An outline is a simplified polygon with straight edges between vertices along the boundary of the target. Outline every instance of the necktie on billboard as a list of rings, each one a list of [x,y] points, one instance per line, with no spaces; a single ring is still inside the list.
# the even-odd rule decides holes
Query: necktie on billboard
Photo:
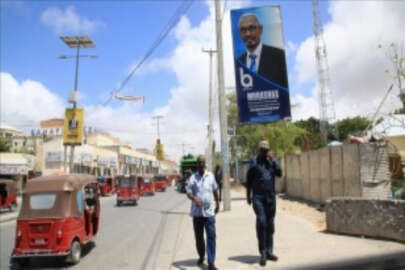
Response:
[[[249,69],[253,72],[256,72],[256,61],[257,55],[251,54],[249,55],[250,61],[250,65]]]

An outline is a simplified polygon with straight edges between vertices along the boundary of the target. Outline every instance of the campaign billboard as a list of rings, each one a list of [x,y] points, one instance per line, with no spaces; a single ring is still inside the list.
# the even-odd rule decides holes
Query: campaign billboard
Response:
[[[84,110],[81,108],[73,109],[67,108],[65,111],[64,128],[64,132],[63,136],[65,145],[81,145],[82,143],[83,138],[84,116]]]
[[[236,85],[239,119],[240,123],[264,123],[291,119],[291,114],[286,59],[282,26],[281,11],[279,6],[266,6],[231,10],[231,17]]]

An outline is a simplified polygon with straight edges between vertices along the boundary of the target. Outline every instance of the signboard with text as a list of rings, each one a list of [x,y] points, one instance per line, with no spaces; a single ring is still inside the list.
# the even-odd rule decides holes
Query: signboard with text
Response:
[[[234,56],[235,73],[239,119],[240,123],[264,123],[291,119],[289,91],[287,75],[286,58],[284,48],[284,40],[282,28],[281,12],[279,6],[268,6],[262,7],[231,10],[231,16]]]

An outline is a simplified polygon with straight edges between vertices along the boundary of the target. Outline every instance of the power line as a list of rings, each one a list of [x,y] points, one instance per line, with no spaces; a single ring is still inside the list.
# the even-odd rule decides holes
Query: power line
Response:
[[[104,102],[103,106],[107,105],[112,99],[114,95],[120,92],[125,86],[134,74],[151,55],[167,36],[170,32],[177,24],[180,19],[188,10],[191,6],[195,0],[184,0],[179,7],[170,19],[167,25],[163,29],[156,40],[152,44],[152,45],[141,60],[133,69],[123,81],[117,90],[111,92],[109,97],[106,102]]]

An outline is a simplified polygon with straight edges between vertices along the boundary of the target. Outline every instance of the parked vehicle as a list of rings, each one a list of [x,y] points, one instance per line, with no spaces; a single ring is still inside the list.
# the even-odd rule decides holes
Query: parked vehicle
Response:
[[[167,182],[168,184],[167,176],[163,175],[158,175],[154,176],[154,182],[155,190],[157,191],[161,191],[165,192],[168,185]]]
[[[138,201],[140,197],[140,192],[138,184],[137,177],[135,176],[119,176],[115,179],[117,179],[117,206],[120,206],[122,203],[129,202],[133,205],[137,205]]]
[[[7,209],[11,212],[15,211],[17,207],[16,185],[13,180],[5,179],[0,179],[0,209]]]
[[[149,175],[148,175],[144,177],[139,177],[139,186],[141,194],[142,195],[146,195],[146,194],[150,195],[154,195],[155,193],[155,188],[154,179]]]
[[[100,194],[103,196],[108,196],[112,195],[116,192],[116,188],[115,179],[111,177],[109,177],[99,176],[97,179],[99,186]]]
[[[186,187],[188,178],[187,174],[194,173],[196,169],[197,163],[197,157],[192,155],[186,155],[188,156],[183,156],[183,157],[180,161],[180,168],[181,176],[178,182],[177,187],[177,191],[185,193],[186,191]]]
[[[65,261],[75,264],[80,261],[83,246],[92,241],[99,231],[100,203],[98,193],[98,185],[95,177],[90,175],[78,174],[71,174],[69,175],[56,175],[39,177],[33,181],[28,181],[23,192],[22,205],[17,221],[15,240],[15,245],[11,255],[11,262],[23,265],[29,264],[29,258],[50,257],[63,257]]]

